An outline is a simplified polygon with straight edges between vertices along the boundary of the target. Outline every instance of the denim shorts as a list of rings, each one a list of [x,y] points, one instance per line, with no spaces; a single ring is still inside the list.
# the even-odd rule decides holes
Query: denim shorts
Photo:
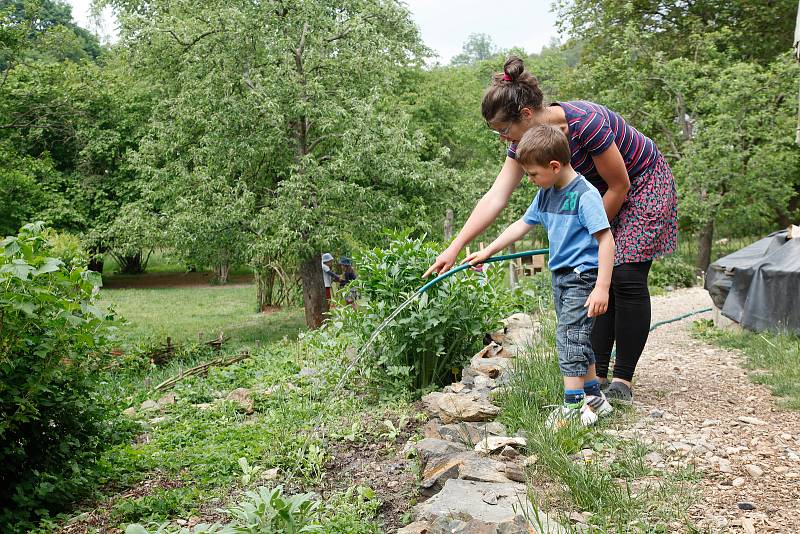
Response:
[[[588,309],[584,305],[595,286],[597,277],[597,270],[591,270],[580,273],[570,269],[560,269],[552,273],[553,297],[558,322],[556,336],[556,342],[560,368],[562,375],[568,377],[583,376],[587,374],[589,366],[595,362],[595,355],[591,345],[591,331],[595,320],[587,315]]]

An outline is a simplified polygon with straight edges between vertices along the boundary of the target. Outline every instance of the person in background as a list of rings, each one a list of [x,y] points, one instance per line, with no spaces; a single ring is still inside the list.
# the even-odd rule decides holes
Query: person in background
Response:
[[[331,289],[332,281],[342,282],[340,276],[333,271],[332,266],[334,259],[332,255],[326,252],[322,256],[322,263],[323,279],[325,290],[325,297],[328,302],[331,298]]]
[[[358,278],[353,268],[351,259],[344,257],[339,259],[339,264],[342,271],[341,278],[339,281],[340,287],[343,288]],[[358,293],[356,289],[353,285],[350,285],[349,291],[345,294],[345,302],[350,305],[355,309],[356,307],[356,302],[358,298]]]

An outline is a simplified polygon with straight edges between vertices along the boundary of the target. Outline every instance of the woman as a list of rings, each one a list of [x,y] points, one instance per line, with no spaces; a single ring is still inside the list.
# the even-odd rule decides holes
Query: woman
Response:
[[[524,69],[523,60],[512,56],[505,63],[503,73],[496,74],[482,101],[482,114],[488,125],[502,140],[511,142],[504,165],[491,188],[478,203],[462,229],[448,248],[440,254],[425,274],[445,272],[453,266],[461,249],[487,228],[504,208],[523,175],[523,168],[514,160],[516,144],[527,129],[540,124],[549,124],[560,128],[569,138],[572,166],[600,190],[617,247],[607,314],[597,317],[592,334],[592,343],[597,359],[597,375],[606,384],[612,347],[616,340],[617,348],[612,381],[606,390],[607,398],[625,402],[632,399],[632,378],[648,336],[651,312],[647,280],[652,260],[674,251],[677,239],[677,201],[675,183],[670,168],[652,141],[629,125],[617,114],[600,105],[584,101],[556,102],[544,107],[542,92],[535,77]]]

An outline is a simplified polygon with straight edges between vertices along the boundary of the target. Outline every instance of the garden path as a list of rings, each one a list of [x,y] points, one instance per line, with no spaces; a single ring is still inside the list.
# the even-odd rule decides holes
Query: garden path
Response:
[[[632,429],[648,442],[663,446],[663,455],[650,456],[650,461],[675,465],[694,465],[701,476],[698,486],[701,494],[695,506],[688,511],[694,522],[712,532],[795,533],[800,525],[800,412],[781,409],[767,387],[749,382],[744,356],[736,351],[715,347],[691,336],[692,320],[684,320],[662,326],[652,332],[638,369],[635,390],[635,409],[637,420]],[[653,299],[653,323],[712,305],[707,291],[698,287],[673,292]],[[710,312],[696,317],[710,318]]]

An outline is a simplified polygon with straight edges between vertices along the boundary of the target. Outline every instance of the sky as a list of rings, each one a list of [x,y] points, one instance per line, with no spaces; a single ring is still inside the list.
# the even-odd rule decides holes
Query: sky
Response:
[[[462,51],[462,46],[471,33],[483,33],[489,35],[497,47],[504,48],[520,47],[531,53],[537,52],[553,38],[558,36],[555,26],[555,17],[550,11],[551,0],[494,0],[490,3],[483,0],[403,0],[410,10],[415,21],[420,28],[423,41],[438,54],[438,60],[444,64]],[[91,0],[67,0],[73,7],[73,17],[80,25],[97,33],[103,41],[114,40],[114,19],[109,9],[104,13],[99,26],[89,16]]]

